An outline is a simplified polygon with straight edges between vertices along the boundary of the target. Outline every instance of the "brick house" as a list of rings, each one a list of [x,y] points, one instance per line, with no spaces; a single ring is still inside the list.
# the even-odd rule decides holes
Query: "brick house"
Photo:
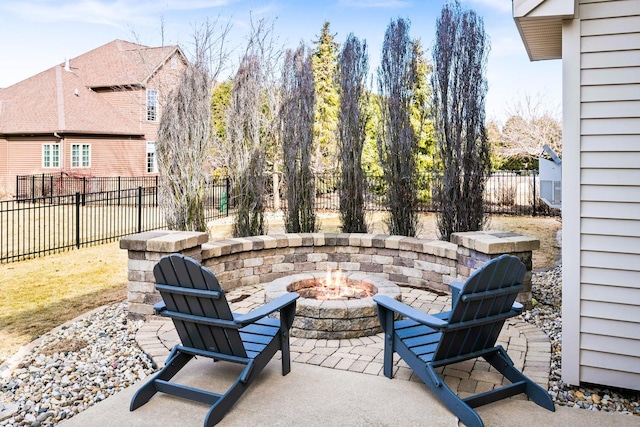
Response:
[[[176,84],[187,63],[185,55],[178,46],[149,47],[121,40],[115,40],[4,89],[0,89],[0,194],[14,195],[17,175],[48,173],[62,173],[77,176],[141,176],[156,173],[155,154],[155,143],[161,111],[162,99]]]

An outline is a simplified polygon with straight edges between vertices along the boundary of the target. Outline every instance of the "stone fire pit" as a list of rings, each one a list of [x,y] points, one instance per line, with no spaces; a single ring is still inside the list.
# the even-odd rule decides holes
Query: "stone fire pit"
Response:
[[[399,286],[383,278],[369,275],[359,272],[347,272],[342,274],[342,279],[349,284],[359,289],[353,296],[340,299],[328,299],[322,300],[311,297],[306,298],[302,295],[312,296],[317,293],[311,289],[326,279],[326,273],[318,272],[310,272],[287,276],[277,279],[266,285],[265,290],[265,302],[268,302],[288,292],[299,292],[302,296],[297,300],[296,315],[291,332],[292,336],[305,338],[322,339],[337,339],[354,338],[373,335],[382,331],[378,318],[376,305],[372,297],[376,294],[386,295],[397,300],[401,301],[401,294]],[[357,298],[365,293],[369,297]]]

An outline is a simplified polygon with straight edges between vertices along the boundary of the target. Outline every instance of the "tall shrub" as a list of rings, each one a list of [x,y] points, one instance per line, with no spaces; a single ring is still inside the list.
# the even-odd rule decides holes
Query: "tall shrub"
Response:
[[[203,200],[206,177],[206,167],[210,159],[211,147],[211,112],[210,108],[212,83],[224,67],[228,56],[225,40],[231,25],[222,23],[216,19],[212,22],[208,20],[198,26],[194,27],[192,60],[188,65],[176,88],[170,92],[162,109],[156,144],[157,159],[160,182],[159,201],[164,208],[168,226],[172,229],[192,231],[206,231]]]
[[[307,232],[315,232],[317,228],[317,222],[314,210],[315,194],[314,178],[311,169],[311,163],[313,151],[313,134],[315,97],[314,92],[314,80],[310,57],[305,47],[302,43],[295,51],[290,50],[286,52],[282,78],[281,91],[282,101],[280,113],[280,137],[283,149],[283,164],[287,205],[285,216],[285,230],[290,233]]]
[[[378,151],[388,189],[387,194],[387,203],[390,213],[387,225],[391,234],[413,236],[417,234],[418,219],[417,212],[417,185],[416,162],[417,138],[411,123],[411,110],[417,78],[417,57],[413,42],[409,36],[409,21],[399,19],[390,23],[386,31],[383,44],[381,64],[378,70],[378,82],[381,116],[379,132],[377,136]]]
[[[438,141],[438,159],[442,174],[441,179],[436,180],[434,187],[434,200],[437,210],[437,226],[442,239],[448,240],[453,232],[481,230],[486,221],[485,214],[484,190],[490,167],[490,155],[485,123],[485,96],[488,88],[485,75],[489,44],[484,28],[482,19],[470,10],[463,10],[457,2],[445,4],[436,25],[436,38],[433,50],[433,71],[432,76],[433,98],[433,109],[436,126],[436,137]]]
[[[237,237],[265,234],[264,211],[263,196],[266,184],[264,161],[265,156],[264,149],[260,143],[260,136],[261,124],[260,120],[261,80],[261,65],[259,57],[254,53],[250,51],[244,55],[233,81],[230,106],[227,117],[227,141],[229,152],[228,161],[231,174],[232,190],[235,197],[237,211],[233,223],[233,235]]]
[[[367,115],[366,111],[368,100],[366,88],[366,80],[368,73],[368,55],[366,42],[361,42],[351,33],[344,44],[339,56],[340,108],[338,126],[339,133],[338,144],[341,161],[342,177],[340,192],[340,213],[343,233],[366,233],[368,229],[365,214],[365,190],[366,182],[362,166],[362,153],[366,137]]]
[[[196,231],[206,231],[203,198],[206,179],[204,165],[210,153],[210,117],[211,80],[201,63],[196,62],[188,65],[177,87],[168,95],[160,123],[157,138],[157,150],[160,181],[160,200],[165,209],[168,227],[175,230]]]
[[[268,166],[270,156],[272,166],[277,122],[274,117],[277,101],[274,66],[279,60],[280,50],[273,36],[273,26],[266,20],[251,21],[251,30],[246,48],[234,78],[231,90],[231,99],[226,114],[226,135],[222,141],[232,182],[232,189],[237,211],[234,217],[233,232],[234,236],[262,235],[266,233],[266,224],[264,220],[265,205],[264,200],[269,175]]]

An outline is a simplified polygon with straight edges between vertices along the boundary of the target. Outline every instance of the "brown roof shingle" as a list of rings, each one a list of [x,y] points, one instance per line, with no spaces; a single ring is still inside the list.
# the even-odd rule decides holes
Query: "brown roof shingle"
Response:
[[[60,132],[98,134],[141,135],[140,123],[128,118],[102,98],[93,88],[144,86],[149,78],[178,48],[174,46],[159,48],[152,48],[120,40],[116,40],[70,60],[70,70],[65,69],[65,64],[60,64],[0,91],[0,134],[34,134]]]

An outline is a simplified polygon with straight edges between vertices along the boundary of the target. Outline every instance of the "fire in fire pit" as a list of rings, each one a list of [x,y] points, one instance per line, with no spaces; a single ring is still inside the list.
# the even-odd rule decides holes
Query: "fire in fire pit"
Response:
[[[327,287],[327,276],[320,272],[310,272],[283,277],[275,280],[265,287],[265,301],[268,302],[287,292],[297,292],[302,296],[297,300],[296,314],[291,332],[292,336],[307,338],[340,339],[368,336],[381,332],[375,301],[371,297],[376,294],[383,294],[401,300],[400,288],[395,284],[381,277],[368,275],[361,272],[349,272],[342,274],[338,284],[334,284],[338,274],[329,274],[330,283]]]
[[[342,277],[342,272],[339,270],[334,273],[328,270],[325,279],[317,279],[299,282],[296,291],[300,294],[302,298],[313,298],[319,300],[341,300],[358,299],[371,297],[377,293],[377,289],[372,285],[362,281]]]

